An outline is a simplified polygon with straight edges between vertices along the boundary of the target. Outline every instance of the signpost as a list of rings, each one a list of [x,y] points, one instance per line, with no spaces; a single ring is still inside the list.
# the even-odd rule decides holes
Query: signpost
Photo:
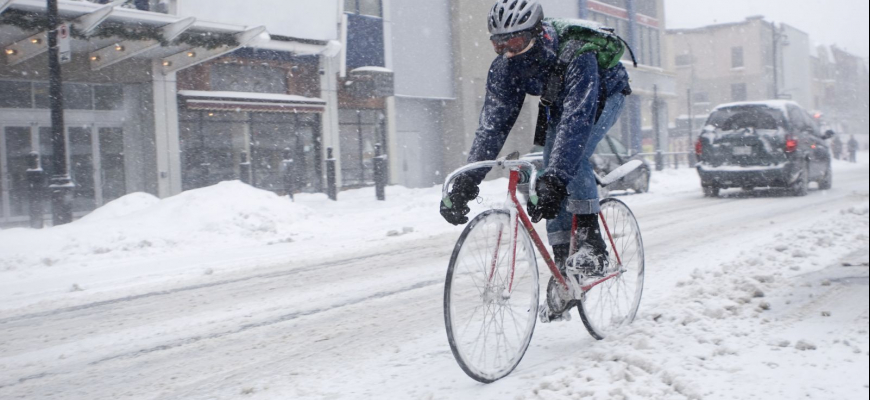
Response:
[[[48,59],[49,67],[49,93],[51,116],[51,130],[53,157],[51,161],[53,168],[53,175],[50,179],[49,189],[51,194],[52,214],[52,223],[56,226],[72,222],[72,192],[74,185],[71,179],[66,161],[67,150],[64,135],[64,104],[62,86],[61,59],[61,27],[65,27],[66,36],[69,37],[69,25],[59,23],[57,0],[47,0],[49,29],[48,36],[49,55]],[[69,39],[67,39],[67,51],[69,51]]]
[[[70,27],[68,23],[64,23],[59,25],[57,29],[57,40],[58,44],[59,60],[61,64],[68,63],[72,61],[72,57],[70,33]]]

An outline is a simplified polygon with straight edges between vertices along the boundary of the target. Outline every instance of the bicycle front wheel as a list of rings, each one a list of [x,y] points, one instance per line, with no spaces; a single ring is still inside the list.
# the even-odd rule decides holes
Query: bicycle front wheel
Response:
[[[490,383],[508,375],[519,364],[529,345],[537,318],[539,279],[535,254],[528,232],[522,227],[518,228],[516,246],[512,243],[510,231],[513,227],[510,213],[504,210],[489,210],[479,215],[470,222],[457,242],[448,268],[444,298],[444,313],[448,340],[455,359],[466,374],[479,382]],[[515,247],[515,262],[512,255]]]
[[[631,210],[622,202],[616,199],[611,198],[601,201],[601,214],[607,227],[607,231],[599,218],[600,230],[607,245],[609,265],[616,266],[621,273],[616,277],[601,283],[582,295],[578,308],[582,320],[589,333],[598,340],[604,339],[607,335],[632,322],[636,316],[642,295],[645,272],[644,250],[639,226]]]

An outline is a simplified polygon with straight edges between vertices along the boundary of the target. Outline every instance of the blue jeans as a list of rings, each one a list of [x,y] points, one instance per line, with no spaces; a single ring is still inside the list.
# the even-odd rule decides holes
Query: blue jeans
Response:
[[[569,196],[562,205],[560,213],[555,219],[547,221],[547,229],[550,245],[569,244],[574,214],[597,214],[600,210],[598,195],[598,189],[593,167],[589,159],[593,154],[597,146],[619,118],[625,102],[625,96],[621,94],[615,94],[607,99],[604,110],[596,123],[588,134],[589,138],[585,140],[585,146],[579,148],[576,155],[571,155],[581,158],[577,170],[567,186]],[[545,169],[549,164],[550,155],[555,139],[554,134],[548,134],[544,150],[544,163]]]

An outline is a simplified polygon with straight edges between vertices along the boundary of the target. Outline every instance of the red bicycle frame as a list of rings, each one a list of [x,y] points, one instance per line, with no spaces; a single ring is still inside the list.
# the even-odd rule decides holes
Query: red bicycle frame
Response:
[[[559,270],[546,247],[535,229],[524,208],[517,197],[516,191],[520,176],[518,170],[512,169],[509,176],[509,185],[508,187],[509,197],[516,209],[517,217],[528,232],[538,250],[544,259],[550,271],[556,279],[566,290],[570,289],[568,283]],[[511,270],[511,277],[509,291],[512,289],[513,277],[515,265],[516,242],[518,234],[516,221],[512,221],[515,225],[512,243]],[[612,236],[602,213],[598,213],[618,263],[621,265],[621,261]],[[596,286],[620,275],[622,273],[618,272],[602,278],[594,282],[584,285],[580,288],[583,292],[587,292]],[[498,244],[493,255],[492,268],[490,275],[491,280],[497,261],[498,255]],[[574,230],[576,232],[576,218],[572,228],[572,238]],[[500,230],[498,243],[500,243],[502,233]]]

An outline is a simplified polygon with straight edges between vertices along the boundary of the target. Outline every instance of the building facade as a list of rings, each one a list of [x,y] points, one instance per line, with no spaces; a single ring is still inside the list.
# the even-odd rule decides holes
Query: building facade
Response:
[[[494,57],[485,21],[493,0],[373,0],[297,1],[266,0],[249,4],[226,2],[215,8],[212,0],[147,0],[116,6],[103,1],[61,1],[61,15],[72,22],[97,12],[108,12],[90,33],[74,37],[72,62],[64,65],[68,153],[67,160],[74,183],[77,216],[127,193],[141,191],[165,197],[226,180],[243,179],[260,188],[286,193],[285,171],[292,171],[294,191],[324,192],[327,159],[335,160],[338,188],[364,187],[374,184],[373,159],[380,154],[387,156],[390,183],[413,187],[440,185],[446,174],[465,163],[482,108],[488,69]],[[640,67],[629,67],[634,93],[613,133],[638,151],[651,149],[654,131],[667,141],[667,123],[655,129],[653,121],[667,121],[666,98],[675,96],[673,77],[665,72],[663,0],[543,1],[548,17],[588,18],[612,27],[634,48]],[[0,67],[0,157],[3,224],[22,222],[27,213],[23,162],[31,151],[38,151],[45,160],[51,157],[45,54],[19,62],[8,57]],[[15,0],[2,16],[0,43],[8,51],[40,32],[33,27],[9,25],[25,14],[34,19],[46,13],[43,0]],[[531,152],[538,99],[529,97],[504,151]],[[180,39],[152,41],[157,33]]]
[[[229,179],[241,179],[245,158],[251,165],[252,185],[281,192],[280,171],[291,159],[299,191],[320,191],[322,183],[322,149],[327,142],[324,117],[338,113],[327,105],[330,85],[320,78],[329,65],[338,34],[339,7],[318,6],[308,14],[332,16],[332,26],[322,24],[292,32],[249,24],[243,26],[219,21],[231,20],[193,0],[131,2],[122,6],[103,2],[59,1],[60,18],[71,26],[70,62],[63,64],[66,165],[73,184],[73,211],[77,217],[129,192],[145,192],[164,197]],[[48,85],[45,1],[17,0],[5,3],[0,15],[0,43],[4,58],[0,64],[0,223],[7,225],[26,223],[30,203],[26,179],[28,155],[38,153],[47,176],[54,175]],[[279,26],[282,22],[240,13],[236,16]]]
[[[694,29],[670,30],[666,33],[672,57],[664,62],[676,73],[678,97],[672,101],[671,108],[677,110],[673,135],[685,151],[691,148],[688,138],[690,115],[695,134],[700,130],[711,110],[721,104],[733,102],[778,99],[792,99],[808,109],[813,109],[812,69],[809,38],[807,34],[786,24],[776,25],[767,21],[762,17],[751,17],[741,22],[715,25]]]

